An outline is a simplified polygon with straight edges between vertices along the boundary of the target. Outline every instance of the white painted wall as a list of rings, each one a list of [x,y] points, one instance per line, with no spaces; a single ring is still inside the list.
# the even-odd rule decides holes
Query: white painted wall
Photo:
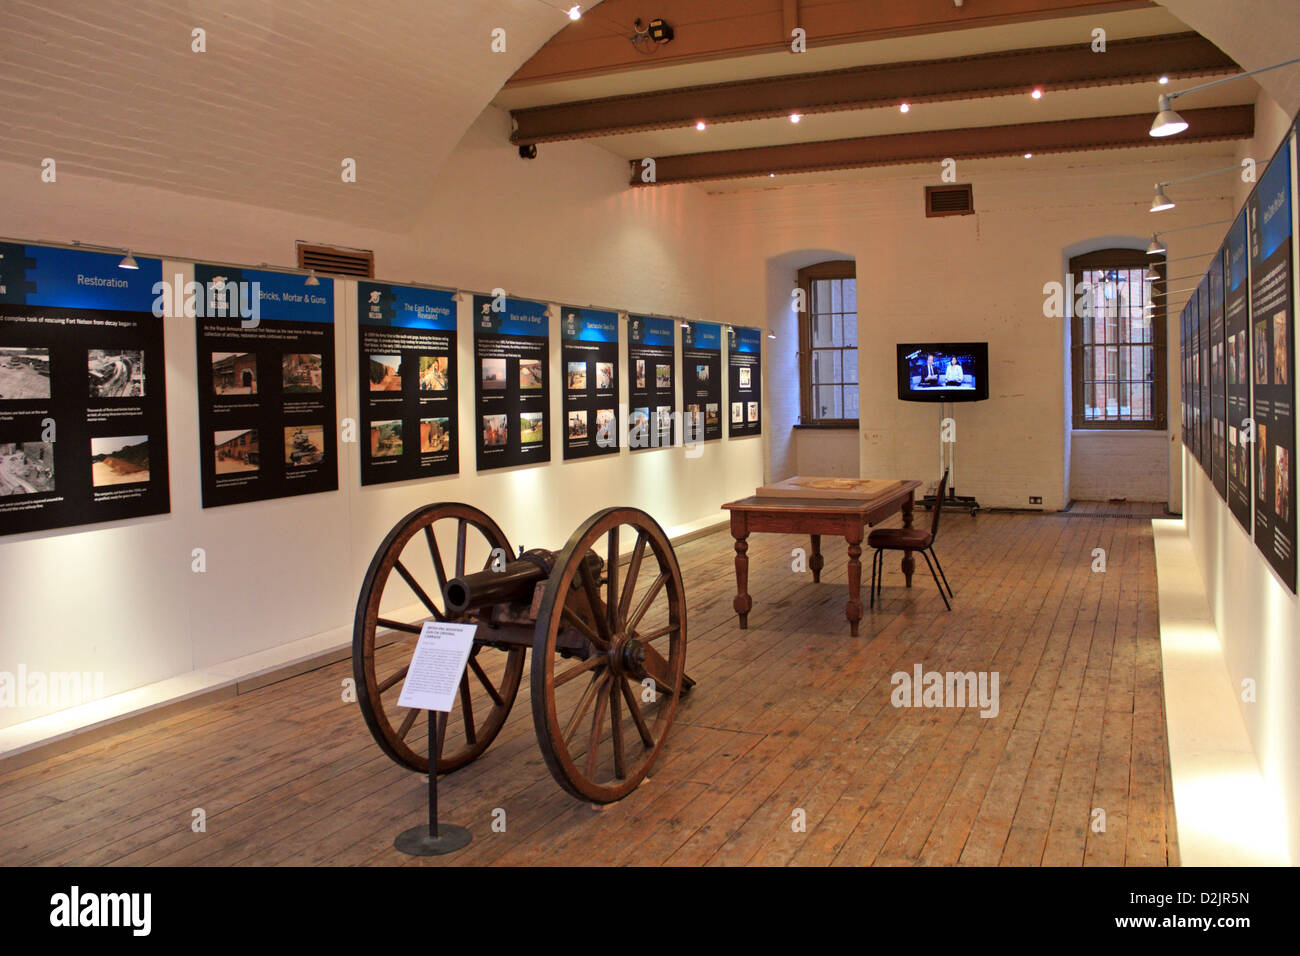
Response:
[[[0,605],[6,608],[0,640],[0,671],[104,671],[104,693],[111,694],[314,635],[347,641],[362,574],[383,534],[405,513],[432,500],[466,500],[493,515],[515,544],[558,548],[585,516],[606,505],[631,504],[645,509],[670,531],[722,520],[721,502],[751,493],[764,479],[762,442],[752,439],[708,443],[698,459],[670,449],[564,463],[559,429],[553,429],[552,464],[481,474],[474,472],[472,336],[461,331],[461,476],[360,488],[356,445],[341,445],[339,492],[205,510],[200,508],[195,343],[192,323],[169,319],[166,342],[172,513],[167,516],[0,539]],[[386,233],[234,203],[82,178],[61,170],[58,183],[42,187],[31,168],[0,166],[0,234],[28,241],[80,240],[184,258],[291,266],[296,238],[375,249],[379,278],[487,290],[500,285],[512,295],[714,320],[705,194],[694,187],[628,191],[626,163],[584,143],[544,146],[537,161],[521,161],[505,135],[505,115],[491,110],[474,126],[439,175],[415,235]],[[354,284],[336,283],[339,416],[356,416],[358,399]],[[0,727],[42,715],[49,707],[0,710]],[[552,376],[559,381],[559,317],[552,317]],[[207,551],[207,574],[190,573],[191,549]],[[164,273],[190,272],[185,261],[168,261]],[[462,303],[461,328],[468,331],[468,303]],[[558,416],[560,394],[554,391],[551,411]]]
[[[859,477],[859,461],[857,451],[858,431],[854,429],[799,429],[794,433],[797,446],[798,473],[804,475],[839,477]]]
[[[1070,497],[1075,500],[1106,500],[1122,498],[1132,501],[1166,504],[1169,499],[1169,473],[1166,460],[1171,436],[1165,431],[1127,431],[1075,430],[1071,436]],[[1176,378],[1171,389],[1175,406],[1179,403]],[[1174,419],[1178,417],[1179,409],[1174,409]],[[1175,440],[1181,434],[1175,431]]]
[[[938,480],[938,419],[934,407],[898,402],[894,367],[896,342],[924,339],[990,341],[991,401],[957,407],[957,493],[977,496],[983,506],[1028,507],[1030,496],[1042,496],[1046,510],[1061,509],[1066,502],[1065,320],[1043,317],[1043,283],[1062,280],[1064,251],[1094,236],[1147,236],[1154,227],[1148,210],[1152,184],[1231,163],[1234,145],[1222,145],[1144,148],[1018,160],[958,162],[957,181],[973,183],[976,215],[929,219],[923,213],[923,185],[939,183],[940,166],[866,171],[835,181],[720,192],[714,197],[715,294],[719,319],[732,322],[767,313],[779,332],[786,328],[773,304],[782,298],[771,264],[799,250],[830,250],[857,261],[861,400],[859,474]],[[1226,218],[1232,209],[1232,177],[1199,179],[1179,187],[1178,208],[1159,215],[1167,228]],[[1170,240],[1170,256],[1196,249],[1221,235],[1215,228],[1178,232]],[[798,337],[783,333],[769,344],[771,366],[789,368]],[[790,468],[790,455],[774,422],[771,468]],[[1164,455],[1163,482],[1178,481],[1175,453]],[[1178,326],[1172,328],[1170,370],[1176,374]]]

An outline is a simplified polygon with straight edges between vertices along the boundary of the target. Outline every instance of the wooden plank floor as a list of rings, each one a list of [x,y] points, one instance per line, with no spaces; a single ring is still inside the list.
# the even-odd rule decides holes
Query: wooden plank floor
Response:
[[[824,541],[823,584],[791,571],[792,549],[808,545],[792,535],[750,537],[752,611],[748,631],[735,626],[732,539],[719,533],[678,548],[688,591],[689,671],[699,685],[682,703],[665,753],[650,780],[623,802],[598,811],[559,790],[536,749],[526,681],[507,724],[488,754],[440,783],[444,817],[472,829],[475,842],[454,857],[412,861],[391,848],[394,835],[420,821],[426,800],[423,780],[384,758],[340,689],[351,668],[344,662],[144,726],[0,775],[0,864],[228,864],[1177,865],[1158,638],[1153,549],[1149,520],[1104,507],[1059,514],[945,514],[937,548],[957,596],[947,613],[921,561],[912,590],[904,590],[896,558],[888,562],[883,605],[866,614],[859,639],[847,637],[844,543]],[[895,708],[890,676],[920,663],[925,671],[997,671],[1001,710],[987,720],[974,708]],[[1093,572],[1094,548],[1105,548],[1107,571]],[[206,813],[206,833],[192,830],[195,809]]]

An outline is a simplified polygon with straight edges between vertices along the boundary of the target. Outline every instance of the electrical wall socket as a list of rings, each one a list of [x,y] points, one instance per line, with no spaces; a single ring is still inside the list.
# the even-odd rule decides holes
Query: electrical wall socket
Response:
[[[1041,496],[1029,496],[1029,503],[1032,504],[1041,505],[1043,501]]]

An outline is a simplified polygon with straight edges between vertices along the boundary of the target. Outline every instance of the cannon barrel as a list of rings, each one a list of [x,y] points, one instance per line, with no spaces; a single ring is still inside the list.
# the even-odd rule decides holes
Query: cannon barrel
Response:
[[[490,569],[457,577],[448,581],[444,590],[444,598],[447,611],[452,614],[460,614],[472,608],[480,608],[497,604],[514,603],[530,599],[537,583],[549,577],[555,565],[555,553],[544,549],[533,549],[522,554],[520,558],[509,562],[500,572]]]

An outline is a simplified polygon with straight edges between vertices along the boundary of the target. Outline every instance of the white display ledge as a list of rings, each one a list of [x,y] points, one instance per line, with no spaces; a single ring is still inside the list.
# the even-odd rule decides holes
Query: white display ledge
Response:
[[[1285,833],[1285,816],[1277,792],[1265,781],[1238,706],[1219,637],[1205,594],[1205,587],[1183,519],[1153,519],[1164,691],[1179,857],[1184,866],[1290,865],[1279,835]]]
[[[11,769],[84,744],[137,723],[154,720],[172,711],[200,706],[221,698],[236,696],[351,656],[351,628],[340,628],[249,655],[0,729],[0,768]],[[728,527],[727,519],[709,518],[665,529],[674,546]],[[412,619],[420,615],[419,606],[404,609]]]

